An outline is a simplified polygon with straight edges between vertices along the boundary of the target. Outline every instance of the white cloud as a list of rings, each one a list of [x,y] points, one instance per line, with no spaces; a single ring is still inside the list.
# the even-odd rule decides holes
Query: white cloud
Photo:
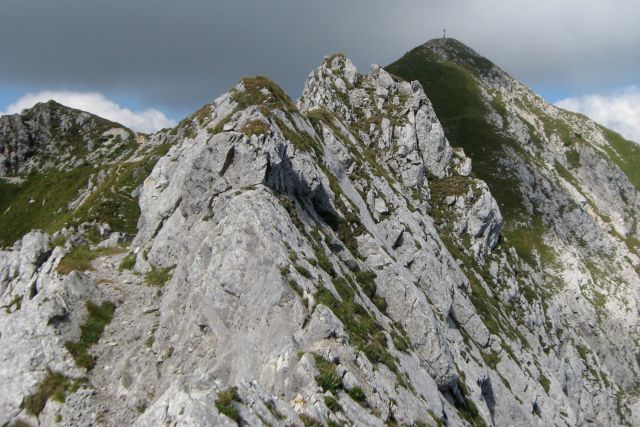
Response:
[[[601,95],[595,94],[563,99],[556,103],[557,106],[571,111],[582,113],[605,126],[618,132],[626,138],[640,143],[640,88],[637,86],[629,86],[620,92],[609,95]]]
[[[137,112],[132,111],[117,104],[98,92],[52,91],[42,91],[35,93],[27,93],[9,106],[4,114],[11,114],[20,113],[23,109],[30,108],[39,102],[45,102],[52,100],[69,107],[89,112],[104,118],[121,124],[139,132],[151,133],[166,127],[173,127],[176,123],[159,110],[153,109],[147,109]]]

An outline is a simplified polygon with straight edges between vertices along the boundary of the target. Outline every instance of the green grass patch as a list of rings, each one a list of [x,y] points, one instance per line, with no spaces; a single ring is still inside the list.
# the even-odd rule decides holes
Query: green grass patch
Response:
[[[315,153],[317,159],[323,159],[323,149],[319,142],[315,140],[305,131],[292,131],[279,117],[275,117],[276,122],[285,139],[289,141],[298,149],[306,152]]]
[[[231,387],[226,389],[219,392],[217,397],[215,401],[215,405],[219,412],[224,415],[233,420],[241,426],[242,419],[238,410],[235,406],[233,402],[241,402],[238,392],[237,387]]]
[[[325,391],[329,391],[334,393],[343,388],[343,384],[341,378],[337,373],[335,364],[325,359],[321,356],[314,354],[314,359],[319,373],[315,378],[317,384]]]
[[[163,144],[145,153],[143,159],[135,162],[125,162],[117,165],[108,170],[108,175],[104,181],[73,214],[74,218],[78,218],[77,222],[88,222],[95,221],[108,223],[113,231],[118,231],[129,234],[135,234],[137,230],[137,224],[140,214],[140,209],[138,203],[138,197],[132,197],[131,193],[142,184],[149,175],[160,157],[167,153],[171,145]]]
[[[47,374],[43,381],[38,386],[37,390],[32,394],[24,398],[21,407],[29,414],[36,416],[40,414],[50,399],[61,403],[65,402],[67,394],[75,392],[85,381],[82,379],[73,379],[61,373],[55,372],[47,369]]]
[[[389,353],[386,338],[381,327],[377,322],[374,316],[361,305],[355,301],[355,290],[349,282],[343,278],[333,278],[333,284],[343,301],[338,300],[327,288],[321,288],[315,295],[316,301],[330,308],[343,324],[350,338],[352,345],[364,353],[371,362],[385,364],[393,373],[398,373],[395,358]]]
[[[95,270],[90,263],[98,256],[97,252],[91,250],[87,247],[81,246],[75,246],[68,251],[61,260],[56,268],[56,271],[63,274],[68,274],[73,271],[82,271]]]
[[[295,264],[294,267],[297,272],[304,277],[308,279],[310,279],[312,278],[311,274],[307,269],[302,266],[298,264]]]
[[[434,218],[436,225],[443,225],[450,229],[457,219],[455,214],[451,207],[444,202],[448,196],[461,196],[467,194],[470,189],[476,194],[477,192],[474,185],[474,181],[472,178],[460,176],[453,176],[442,179],[435,179],[430,182],[432,205],[430,215]]]
[[[580,345],[576,345],[575,347],[580,357],[585,363],[586,365],[588,362],[588,358],[589,350],[587,347]]]
[[[247,77],[240,79],[245,89],[244,91],[233,90],[232,95],[232,99],[238,104],[240,109],[244,109],[250,106],[258,106],[263,105],[270,109],[276,108],[291,112],[297,111],[297,108],[289,96],[273,81],[263,76],[258,76],[254,77]]]
[[[31,174],[24,177],[24,182],[16,185],[0,179],[0,221],[3,225],[0,229],[0,247],[10,245],[32,229],[41,229],[49,233],[57,231],[64,226],[75,225],[84,222],[96,221],[109,223],[112,230],[132,234],[137,231],[137,221],[140,214],[137,197],[131,197],[131,192],[140,185],[149,174],[160,156],[165,155],[171,145],[165,144],[146,153],[143,160],[135,162],[124,162],[107,169],[107,177],[75,211],[68,210],[68,205],[77,198],[80,190],[86,187],[91,176],[98,173],[100,169],[87,166],[81,166],[68,171],[49,170],[39,174]]]
[[[23,295],[15,295],[9,303],[9,304],[1,306],[0,308],[1,308],[5,309],[8,313],[17,311],[21,309],[22,299],[23,301]]]
[[[98,256],[105,255],[112,255],[124,252],[127,249],[121,246],[105,248],[100,248],[93,250],[85,246],[74,246],[63,257],[56,268],[56,271],[63,274],[68,274],[73,271],[93,271],[94,269],[91,264]]]
[[[95,365],[95,358],[88,352],[91,347],[98,342],[107,324],[111,322],[116,307],[113,303],[106,301],[99,306],[90,301],[86,303],[88,315],[87,319],[81,327],[81,334],[78,342],[66,342],[65,347],[72,355],[77,365],[90,371]]]
[[[248,136],[257,135],[266,135],[270,133],[270,127],[263,122],[259,120],[252,120],[245,124],[239,131],[244,134]]]
[[[323,427],[323,424],[314,418],[306,414],[300,414],[299,417],[305,427]]]
[[[0,246],[9,246],[33,229],[41,229],[47,232],[52,233],[60,229],[65,223],[71,219],[67,208],[68,204],[77,198],[79,190],[86,186],[91,175],[95,170],[87,165],[68,171],[51,170],[42,174],[31,174],[24,177],[25,181],[18,185],[9,183],[0,179],[0,224]]]
[[[352,209],[349,209],[341,197],[343,193],[336,177],[326,169],[324,171],[329,180],[331,190],[335,195],[335,204],[339,212],[318,210],[318,213],[323,220],[336,234],[340,240],[345,246],[355,257],[359,257],[357,242],[355,237],[367,232],[360,220],[359,214],[356,207],[352,204]]]
[[[293,279],[289,279],[288,282],[289,286],[302,298],[303,298],[303,291],[299,284]]]
[[[482,353],[482,356],[486,364],[490,367],[495,370],[497,366],[501,359],[497,352],[491,351],[487,353]]]
[[[134,268],[136,261],[136,255],[132,253],[128,253],[122,260],[119,265],[118,268],[119,271],[130,270]]]
[[[537,253],[543,266],[551,266],[555,264],[556,260],[556,254],[553,248],[544,243],[543,236],[546,231],[546,227],[539,216],[533,216],[529,224],[518,228],[511,228],[504,230],[504,234],[509,244],[513,246],[520,257],[531,265],[536,265],[535,253]]]
[[[588,196],[588,193],[585,193],[578,181],[567,168],[557,161],[554,162],[554,167],[560,176],[568,182],[579,192],[585,197],[590,205],[593,206],[594,210],[598,210],[596,206],[593,203]]]
[[[547,394],[549,393],[550,387],[550,381],[545,375],[541,374],[540,375],[539,382]]]
[[[347,391],[347,393],[353,400],[357,402],[363,406],[367,406],[366,400],[366,396],[362,388],[356,386]]]
[[[356,280],[365,294],[371,299],[376,296],[377,287],[375,283],[375,280],[377,276],[374,272],[368,271],[360,271],[354,273]]]
[[[459,415],[464,419],[474,426],[482,427],[486,427],[486,424],[484,420],[480,415],[476,405],[475,405],[473,401],[468,398],[469,392],[466,386],[462,380],[458,380],[458,387],[464,399],[461,401],[456,400],[455,406]]]
[[[583,141],[581,135],[573,132],[569,126],[564,120],[551,117],[540,110],[536,109],[537,117],[543,122],[545,135],[549,138],[553,135],[556,135],[562,142],[565,147],[575,146]]]
[[[337,274],[332,264],[322,246],[321,243],[316,242],[312,242],[314,251],[318,266],[320,267],[332,277],[336,277]]]
[[[341,407],[337,400],[332,396],[324,396],[324,401],[326,405],[332,412],[336,412],[341,410]]]
[[[608,150],[610,160],[620,168],[627,176],[636,189],[640,191],[640,169],[638,166],[640,163],[640,145],[626,139],[619,134],[611,130],[601,127],[601,129],[610,143],[610,148]]]
[[[580,162],[580,156],[578,152],[574,149],[571,149],[567,151],[566,150],[565,155],[566,159],[569,165],[574,169],[580,167],[581,163]]]
[[[411,345],[406,333],[404,329],[400,323],[394,323],[394,328],[391,332],[391,334],[394,345],[398,351],[404,352],[408,351]]]
[[[144,279],[144,283],[148,286],[161,287],[165,285],[171,278],[171,272],[173,269],[173,267],[167,267],[163,268],[154,268],[145,274]]]

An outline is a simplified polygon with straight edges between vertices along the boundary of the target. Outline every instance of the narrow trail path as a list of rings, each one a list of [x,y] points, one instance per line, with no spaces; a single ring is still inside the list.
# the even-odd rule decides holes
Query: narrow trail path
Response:
[[[153,341],[153,332],[157,329],[159,313],[158,308],[161,293],[159,288],[145,285],[144,277],[128,270],[119,271],[118,267],[126,253],[97,257],[92,264],[95,270],[88,272],[103,293],[106,299],[115,302],[116,308],[112,322],[106,326],[98,343],[89,352],[97,359],[94,367],[88,374],[89,392],[93,395],[92,399],[82,399],[74,403],[92,406],[81,413],[90,414],[92,419],[75,420],[63,418],[65,425],[84,425],[121,426],[133,424],[142,408],[125,401],[124,395],[131,382],[131,376],[138,373],[129,371],[128,366],[141,366],[135,360],[146,359],[152,362],[157,358],[151,348]]]

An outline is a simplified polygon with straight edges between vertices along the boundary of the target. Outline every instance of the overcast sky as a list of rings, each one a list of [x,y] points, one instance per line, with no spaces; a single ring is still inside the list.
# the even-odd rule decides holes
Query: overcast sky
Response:
[[[586,103],[584,96],[609,97],[627,93],[640,83],[640,3],[636,0],[564,0],[560,1],[476,0],[183,0],[0,0],[0,111],[10,112],[41,96],[43,90],[69,102],[89,95],[103,97],[100,112],[116,109],[149,118],[149,128],[176,121],[222,93],[244,75],[264,74],[274,79],[293,97],[297,97],[310,70],[318,65],[325,54],[343,50],[363,72],[373,63],[386,65],[428,39],[441,36],[443,26],[449,35],[463,41],[553,102],[567,98]]]

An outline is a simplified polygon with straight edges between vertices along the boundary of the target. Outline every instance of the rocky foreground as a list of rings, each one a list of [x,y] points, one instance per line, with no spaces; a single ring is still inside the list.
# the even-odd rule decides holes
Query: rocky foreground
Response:
[[[23,136],[41,127],[64,130],[46,137],[61,143],[82,133],[77,127],[35,123],[28,114],[0,118],[5,173],[3,208],[5,250],[0,254],[0,425],[454,425],[638,425],[638,320],[637,187],[622,163],[610,160],[612,143],[595,123],[556,110],[472,51],[438,41],[424,45],[430,62],[486,74],[469,74],[485,104],[484,124],[511,138],[498,169],[514,178],[512,191],[527,195],[515,209],[486,168],[487,157],[469,158],[460,146],[453,147],[445,135],[461,136],[448,115],[446,130],[424,87],[374,66],[363,76],[344,55],[329,56],[307,79],[302,97],[295,104],[277,85],[263,77],[242,79],[234,88],[172,128],[144,138],[114,124],[100,122],[67,159],[84,173],[62,183],[76,183],[78,192],[61,193],[64,204],[53,209],[38,190],[36,177],[52,170],[35,139]],[[543,122],[550,115],[573,133],[580,126],[583,141],[570,147],[579,153],[579,165],[571,164],[568,145]],[[39,116],[53,117],[48,109],[65,107],[48,104],[34,107]],[[25,224],[41,229],[17,238]],[[65,110],[68,124],[83,113]]]

